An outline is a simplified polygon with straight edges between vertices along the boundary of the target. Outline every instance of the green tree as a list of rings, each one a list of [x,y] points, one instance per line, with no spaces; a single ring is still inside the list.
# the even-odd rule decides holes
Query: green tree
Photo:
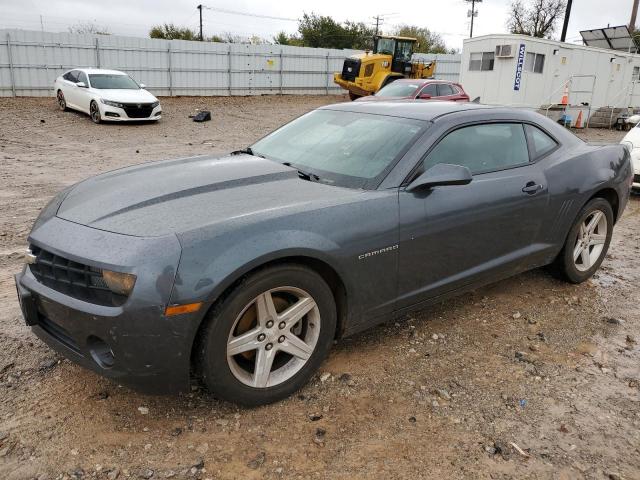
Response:
[[[521,0],[513,0],[510,7],[509,19],[507,23],[511,33],[527,35],[542,38],[551,38],[556,28],[558,21],[562,18],[566,8],[566,0],[529,0],[526,4]]]
[[[282,31],[275,35],[272,39],[274,44],[281,45],[298,46],[302,46],[302,40],[298,36],[294,35],[288,35],[286,32]]]
[[[450,51],[446,46],[443,38],[437,33],[431,31],[425,27],[420,27],[413,25],[400,25],[395,29],[394,34],[399,36],[412,37],[418,39],[418,45],[413,49],[417,53],[449,53]]]
[[[319,48],[354,49],[358,49],[371,48],[372,42],[373,30],[361,22],[359,23],[347,21],[342,25],[331,17],[304,13],[302,19],[299,20],[298,29],[300,36],[300,43],[304,46]]]
[[[162,25],[153,26],[149,33],[150,38],[165,39],[169,40],[173,39],[186,40],[199,40],[199,35],[193,30],[186,27],[179,27],[171,23],[167,24]]]

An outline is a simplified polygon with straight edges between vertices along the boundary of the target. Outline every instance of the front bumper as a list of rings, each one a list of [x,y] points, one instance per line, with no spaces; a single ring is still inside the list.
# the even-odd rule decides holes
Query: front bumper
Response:
[[[102,120],[107,121],[154,121],[162,119],[162,109],[160,104],[152,110],[149,116],[139,117],[130,117],[127,113],[125,109],[104,104],[105,103],[100,103],[99,107],[101,111]]]
[[[15,278],[24,317],[34,333],[52,348],[79,365],[141,391],[152,393],[171,393],[189,390],[189,383],[191,347],[204,312],[166,317],[163,311],[169,300],[180,255],[179,243],[174,236],[143,239],[105,232],[65,221],[56,217],[47,221],[30,235],[29,242],[74,261],[97,267],[134,271],[138,277],[133,292],[122,306],[96,305],[64,294],[39,283],[27,265]]]

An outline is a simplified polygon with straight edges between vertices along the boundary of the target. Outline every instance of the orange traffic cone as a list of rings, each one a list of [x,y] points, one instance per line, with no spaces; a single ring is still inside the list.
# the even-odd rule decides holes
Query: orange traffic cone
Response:
[[[583,114],[581,110],[580,110],[577,118],[575,124],[575,128],[583,128],[582,125],[582,118]]]
[[[562,105],[568,105],[569,101],[569,92],[568,83],[566,83],[564,87],[564,90],[561,102]]]

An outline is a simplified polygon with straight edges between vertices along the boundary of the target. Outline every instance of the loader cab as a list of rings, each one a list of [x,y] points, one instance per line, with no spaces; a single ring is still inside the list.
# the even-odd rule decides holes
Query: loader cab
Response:
[[[374,54],[392,55],[391,71],[407,76],[411,73],[412,66],[411,61],[414,47],[417,42],[416,38],[384,36],[377,36],[374,40]]]

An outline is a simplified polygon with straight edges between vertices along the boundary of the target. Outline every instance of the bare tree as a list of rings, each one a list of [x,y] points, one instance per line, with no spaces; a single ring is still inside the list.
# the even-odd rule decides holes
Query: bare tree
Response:
[[[68,28],[69,33],[86,34],[111,35],[107,26],[100,26],[94,23],[90,22],[84,23],[79,23],[72,26]]]
[[[511,33],[527,35],[542,38],[550,38],[555,31],[557,23],[562,17],[566,8],[566,0],[531,0],[526,4],[521,0],[513,0],[510,7],[509,19],[507,23]]]

